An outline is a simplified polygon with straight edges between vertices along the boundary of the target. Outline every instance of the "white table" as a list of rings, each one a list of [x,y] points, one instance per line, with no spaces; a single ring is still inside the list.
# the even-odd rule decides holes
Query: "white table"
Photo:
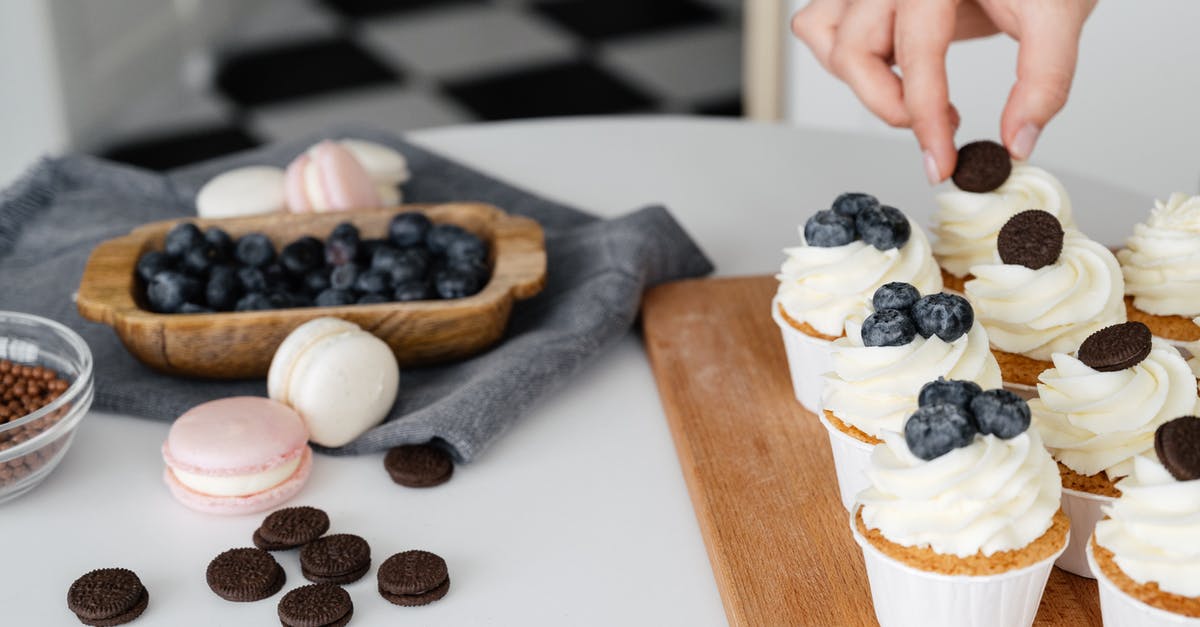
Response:
[[[314,504],[330,512],[334,532],[357,532],[371,543],[375,566],[394,551],[424,547],[447,558],[453,582],[447,599],[423,608],[394,608],[375,592],[375,572],[348,587],[356,605],[354,625],[720,625],[726,621],[650,371],[633,333],[583,371],[573,383],[538,406],[474,464],[457,468],[453,481],[432,490],[411,490],[393,485],[381,468],[381,456],[316,459],[311,481],[294,503]],[[722,275],[770,273],[779,265],[781,248],[796,242],[799,221],[844,190],[867,190],[925,222],[933,205],[914,144],[724,120],[649,117],[577,119],[507,123],[438,129],[412,135],[417,142],[512,182],[609,217],[650,202],[666,203],[715,261]],[[65,608],[65,593],[73,578],[92,568],[122,565],[138,572],[151,593],[150,607],[136,625],[274,625],[277,597],[257,603],[237,604],[221,601],[207,589],[203,573],[209,560],[225,548],[247,545],[261,516],[218,518],[193,513],[172,501],[161,481],[160,449],[168,424],[96,413],[86,418],[64,463],[38,489],[0,508],[0,625],[70,625],[75,620]],[[1055,167],[1071,192],[1082,227],[1102,242],[1117,243],[1150,206],[1150,199],[1064,174]],[[277,554],[288,575],[287,589],[303,584],[295,552]]]

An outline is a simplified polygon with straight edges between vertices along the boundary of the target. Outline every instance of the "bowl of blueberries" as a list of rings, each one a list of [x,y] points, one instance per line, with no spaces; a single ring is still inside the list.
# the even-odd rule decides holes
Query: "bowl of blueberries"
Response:
[[[273,215],[244,218],[175,220],[150,224],[96,246],[85,269],[76,302],[82,316],[112,326],[127,348],[143,363],[169,373],[212,378],[240,378],[265,376],[275,347],[296,327],[316,317],[331,316],[346,319],[376,334],[391,346],[402,366],[442,362],[476,354],[501,338],[514,302],[538,294],[545,282],[546,262],[542,229],[536,222],[483,203],[450,203],[353,212]]]

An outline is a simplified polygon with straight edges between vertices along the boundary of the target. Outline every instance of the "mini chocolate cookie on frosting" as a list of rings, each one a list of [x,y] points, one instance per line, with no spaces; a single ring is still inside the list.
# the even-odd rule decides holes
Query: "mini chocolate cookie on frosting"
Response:
[[[1039,208],[1053,215],[1067,228],[1074,228],[1070,199],[1063,185],[1046,171],[1023,162],[1010,162],[1005,148],[996,142],[971,142],[960,149],[957,168],[952,178],[957,188],[938,195],[932,230],[934,235],[933,252],[943,271],[943,280],[947,289],[961,292],[965,281],[970,279],[970,267],[991,261],[998,234],[1005,222],[1016,213],[1032,208]]]
[[[1126,303],[1129,319],[1144,322],[1155,335],[1173,341],[1200,341],[1200,327],[1191,320],[1200,315],[1200,197],[1177,193],[1171,195],[1167,201],[1157,201],[1147,220],[1135,226],[1133,234],[1117,254],[1125,279]]]
[[[1127,320],[1123,303],[1124,282],[1117,260],[1108,249],[1073,229],[1064,229],[1054,216],[1041,210],[1026,210],[1015,215],[1007,221],[998,234],[994,261],[970,267],[974,278],[964,283],[965,294],[975,307],[981,322],[986,328],[1006,383],[1033,386],[1041,372],[1051,367],[1051,354],[1072,351],[1089,335],[1100,329]]]

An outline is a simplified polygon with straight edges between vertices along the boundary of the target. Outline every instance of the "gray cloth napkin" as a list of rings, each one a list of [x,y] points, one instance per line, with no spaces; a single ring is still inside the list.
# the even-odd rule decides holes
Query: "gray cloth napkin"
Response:
[[[95,409],[168,421],[193,406],[219,397],[266,394],[264,380],[210,381],[165,376],[140,364],[126,351],[111,328],[81,319],[72,300],[89,253],[96,244],[146,222],[194,215],[194,196],[203,183],[226,169],[255,164],[284,165],[318,139],[356,137],[389,145],[406,155],[413,177],[402,189],[407,202],[484,201],[536,220],[545,228],[549,283],[538,297],[516,305],[504,340],[490,351],[458,363],[403,370],[399,396],[387,421],[345,446],[323,451],[335,455],[378,452],[400,444],[442,440],[462,463],[474,459],[540,398],[564,384],[587,361],[624,334],[635,320],[643,290],[658,283],[710,273],[713,266],[662,206],[649,207],[606,221],[515,188],[388,134],[361,128],[340,128],[294,142],[281,143],[161,174],[78,155],[44,159],[0,196],[0,309],[31,313],[58,320],[82,334],[95,357]]]

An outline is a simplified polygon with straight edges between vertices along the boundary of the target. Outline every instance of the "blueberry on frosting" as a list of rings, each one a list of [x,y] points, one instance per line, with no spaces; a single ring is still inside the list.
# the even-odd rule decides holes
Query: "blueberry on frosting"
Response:
[[[970,411],[953,404],[942,403],[920,407],[904,424],[904,435],[907,446],[916,457],[927,461],[935,459],[955,449],[969,445],[977,432]]]
[[[886,309],[894,309],[908,312],[920,297],[919,291],[911,284],[900,282],[890,282],[877,289],[872,298],[873,310],[878,311]]]
[[[939,293],[921,297],[912,307],[912,316],[918,332],[926,339],[934,335],[947,342],[953,342],[970,330],[974,321],[974,314],[970,303],[964,298],[955,294]]]
[[[861,328],[861,335],[864,346],[902,346],[908,344],[915,338],[916,329],[910,317],[902,311],[893,309],[884,309],[871,314],[865,319]]]
[[[878,207],[880,204],[876,197],[866,193],[848,192],[840,195],[835,199],[832,206],[832,210],[841,215],[855,217],[862,209]]]
[[[1026,401],[1011,391],[1000,389],[993,389],[978,394],[970,401],[970,409],[980,432],[985,435],[991,434],[1003,439],[1010,439],[1026,431],[1031,424],[1031,411]]]
[[[804,237],[808,245],[819,247],[836,247],[849,244],[857,239],[854,218],[837,213],[832,210],[821,210],[810,217],[804,226]]]
[[[867,243],[882,251],[901,248],[911,236],[911,226],[903,213],[894,207],[883,205],[863,207],[855,216],[855,226],[860,237]]]
[[[939,404],[950,404],[969,410],[972,399],[983,391],[981,386],[973,381],[965,380],[948,380],[940,376],[937,380],[929,382],[923,385],[918,395],[918,403],[920,407]]]

